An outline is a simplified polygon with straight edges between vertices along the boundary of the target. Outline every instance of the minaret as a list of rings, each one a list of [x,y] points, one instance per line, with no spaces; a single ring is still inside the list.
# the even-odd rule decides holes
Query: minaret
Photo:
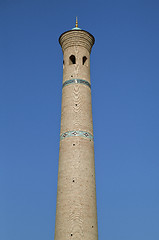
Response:
[[[93,124],[92,119],[91,87],[90,78],[90,53],[95,40],[93,36],[88,32],[80,29],[76,17],[76,25],[73,29],[63,33],[59,38],[59,42],[62,48],[63,54],[63,74],[62,97],[61,127],[60,138],[60,149],[59,158],[58,181],[56,215],[55,234],[55,240],[98,240],[97,221],[96,194],[95,177],[94,152]]]

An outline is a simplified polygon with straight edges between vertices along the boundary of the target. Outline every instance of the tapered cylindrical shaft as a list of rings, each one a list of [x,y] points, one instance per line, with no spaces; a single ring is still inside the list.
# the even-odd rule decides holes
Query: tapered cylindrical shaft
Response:
[[[91,49],[94,43],[94,37],[89,33],[76,27],[76,28],[64,33],[60,36],[59,41],[63,51],[63,76],[62,99],[61,125],[60,140],[59,166],[58,173],[58,180],[57,199],[55,233],[55,240],[98,240],[97,221],[96,194],[95,177],[94,152],[93,124],[92,119],[91,87],[90,78],[90,57]]]

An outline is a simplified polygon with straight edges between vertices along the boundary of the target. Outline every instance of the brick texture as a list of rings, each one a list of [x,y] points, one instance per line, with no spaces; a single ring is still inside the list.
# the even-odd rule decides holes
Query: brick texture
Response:
[[[91,97],[91,91],[90,87],[84,84],[76,83],[72,83],[63,87],[62,92],[61,126],[61,134],[71,131],[75,131],[75,135],[64,138],[60,141],[59,163],[58,174],[57,204],[56,209],[55,240],[98,240],[97,221],[96,194],[94,156],[94,144],[93,139],[91,139],[86,136],[76,136],[76,131],[82,131],[87,132],[93,135],[92,108]],[[83,79],[90,83],[90,57],[91,49],[94,43],[94,37],[86,31],[80,30],[72,30],[62,34],[59,39],[63,52],[63,58],[64,62],[63,69],[63,83],[68,80],[73,79]],[[71,63],[70,56],[74,55],[76,59],[75,64]],[[83,63],[83,57],[87,60]]]

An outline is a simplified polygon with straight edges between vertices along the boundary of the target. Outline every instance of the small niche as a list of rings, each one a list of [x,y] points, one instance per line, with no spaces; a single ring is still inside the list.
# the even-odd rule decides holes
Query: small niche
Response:
[[[70,76],[73,77],[73,75]]]
[[[92,228],[94,227],[93,225]]]
[[[74,105],[77,106],[77,104]]]
[[[75,146],[75,144],[72,145]]]
[[[75,182],[74,178],[72,182]]]
[[[87,57],[85,55],[82,60],[83,65],[87,65]]]
[[[71,235],[72,236],[73,236],[72,232]]]
[[[72,54],[69,58],[69,63],[70,65],[75,64],[76,64],[76,57],[73,55]]]

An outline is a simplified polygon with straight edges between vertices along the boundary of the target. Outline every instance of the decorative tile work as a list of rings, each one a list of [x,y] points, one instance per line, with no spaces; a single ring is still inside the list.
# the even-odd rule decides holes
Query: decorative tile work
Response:
[[[70,131],[66,132],[62,134],[61,133],[60,140],[62,140],[67,137],[78,136],[87,138],[91,140],[94,140],[93,135],[90,134],[90,133],[83,131]]]
[[[86,85],[90,88],[91,88],[91,84],[87,81],[82,79],[71,79],[66,81],[63,83],[63,84],[62,88],[67,85],[74,83],[78,83]]]

